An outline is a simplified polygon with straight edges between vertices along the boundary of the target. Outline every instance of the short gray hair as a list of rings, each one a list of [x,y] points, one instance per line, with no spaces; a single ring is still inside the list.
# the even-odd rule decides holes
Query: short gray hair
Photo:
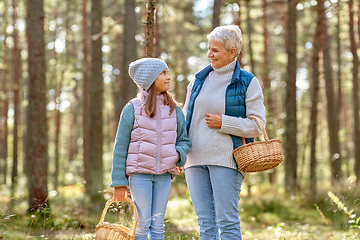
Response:
[[[207,39],[210,40],[214,40],[219,42],[224,46],[227,51],[229,51],[233,48],[235,48],[236,52],[236,56],[239,54],[242,46],[242,34],[240,28],[236,25],[226,25],[224,26],[219,26],[214,29],[211,33],[207,35]]]

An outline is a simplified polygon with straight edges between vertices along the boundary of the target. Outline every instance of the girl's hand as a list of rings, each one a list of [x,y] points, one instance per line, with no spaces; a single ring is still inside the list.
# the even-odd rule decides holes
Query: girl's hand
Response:
[[[213,128],[221,128],[222,124],[222,119],[221,115],[207,113],[205,119],[208,126],[208,127]]]
[[[182,173],[182,168],[181,168],[177,166],[176,168],[178,176],[179,175],[183,174]]]
[[[124,202],[129,193],[128,192],[128,188],[126,186],[123,186],[119,187],[115,187],[114,192],[114,197],[113,197],[115,201],[122,202]]]

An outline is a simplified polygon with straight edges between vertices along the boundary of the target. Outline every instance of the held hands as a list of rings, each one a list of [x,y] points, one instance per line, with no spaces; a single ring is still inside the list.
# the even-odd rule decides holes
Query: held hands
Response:
[[[124,202],[129,193],[127,188],[126,186],[122,186],[120,187],[115,187],[114,192],[114,197],[113,197],[115,201],[122,202]]]
[[[221,128],[222,124],[222,119],[221,115],[214,114],[208,113],[207,112],[205,119],[208,126],[208,127],[213,128]]]
[[[182,171],[182,169],[180,167],[176,166],[177,175],[181,175]],[[178,158],[180,162],[180,154],[181,153],[177,152]]]

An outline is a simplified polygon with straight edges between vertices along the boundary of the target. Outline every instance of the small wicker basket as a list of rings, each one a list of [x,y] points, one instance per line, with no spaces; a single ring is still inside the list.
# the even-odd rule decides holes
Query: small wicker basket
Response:
[[[257,118],[253,117],[247,117],[250,119],[254,119],[258,124],[264,136],[265,141],[255,142],[246,144],[244,139],[242,137],[243,145],[237,148],[233,151],[233,155],[236,161],[239,170],[243,172],[259,172],[269,170],[279,165],[283,160],[283,155],[281,145],[281,140],[275,139],[269,140],[268,136],[264,127],[262,123]]]
[[[101,218],[95,229],[96,229],[96,231],[95,240],[134,240],[135,238],[135,233],[138,220],[138,212],[136,206],[132,200],[126,197],[126,201],[130,203],[132,206],[134,210],[134,217],[133,228],[132,230],[126,227],[119,224],[112,224],[108,222],[103,222],[107,211],[110,206],[115,200],[112,199],[107,202],[102,213]]]

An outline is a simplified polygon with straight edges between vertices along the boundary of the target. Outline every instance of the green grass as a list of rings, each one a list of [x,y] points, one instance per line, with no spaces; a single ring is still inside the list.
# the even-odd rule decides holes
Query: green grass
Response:
[[[250,198],[246,197],[241,198],[240,203],[240,217],[242,221],[242,229],[243,239],[314,239],[360,239],[360,228],[352,228],[352,223],[349,222],[349,217],[339,209],[337,205],[332,202],[326,192],[322,192],[318,195],[320,200],[315,204],[307,201],[306,194],[301,194],[289,197],[284,194],[281,189],[262,186],[258,194],[254,195]],[[359,191],[357,186],[342,186],[333,190],[338,196],[342,196],[345,205],[355,213],[360,213],[359,196]]]
[[[355,214],[355,219],[360,216],[359,191],[355,186],[345,186],[331,190],[341,201],[342,205],[335,204],[329,196],[327,191],[319,194],[318,209],[311,203],[307,202],[305,193],[290,197],[285,195],[281,189],[267,186],[260,186],[257,192],[253,193],[251,197],[241,195],[240,206],[240,214],[243,239],[262,240],[275,239],[360,239],[360,230],[350,217]],[[9,194],[7,189],[2,188],[0,194],[0,207],[1,211],[0,222],[0,239],[15,239],[93,239],[95,232],[95,226],[100,219],[95,212],[86,210],[89,203],[82,190],[81,186],[69,186],[60,189],[58,193],[51,192],[50,199],[51,214],[47,215],[39,211],[31,214],[26,214],[27,204],[26,195],[19,195],[11,199],[7,197]],[[165,239],[187,240],[198,239],[198,228],[193,208],[188,193],[181,183],[176,183],[172,192],[165,217],[166,233]],[[105,220],[111,222],[117,222],[122,219],[121,224],[132,228],[132,214],[129,206],[123,205],[120,209],[113,205],[109,210]],[[348,213],[343,212],[346,207]],[[102,211],[99,206],[98,211]]]

